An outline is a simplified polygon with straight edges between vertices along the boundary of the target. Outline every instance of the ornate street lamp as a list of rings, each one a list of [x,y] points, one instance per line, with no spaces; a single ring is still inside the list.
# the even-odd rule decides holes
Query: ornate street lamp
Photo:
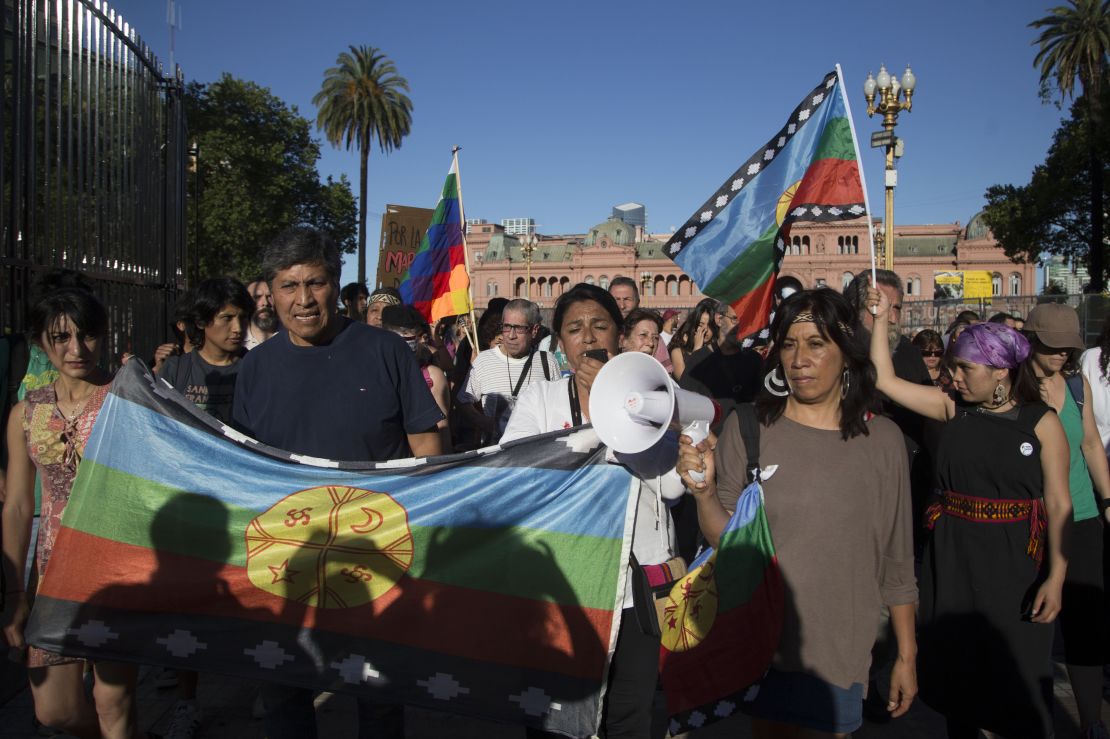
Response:
[[[535,233],[527,233],[522,236],[521,243],[521,251],[526,262],[526,291],[527,299],[531,301],[531,288],[530,271],[533,253],[536,248],[538,242]]]
[[[902,154],[901,142],[893,135],[899,113],[904,110],[908,112],[912,107],[912,98],[917,79],[908,65],[900,81],[887,72],[885,65],[881,65],[879,75],[873,76],[870,72],[864,84],[864,91],[867,102],[867,113],[870,118],[876,113],[882,114],[884,131],[872,135],[872,147],[886,147],[885,174],[885,208],[884,225],[886,233],[886,250],[885,269],[893,269],[894,241],[893,210],[894,189],[897,183],[897,173],[894,167],[894,160]],[[879,98],[876,104],[876,92]]]

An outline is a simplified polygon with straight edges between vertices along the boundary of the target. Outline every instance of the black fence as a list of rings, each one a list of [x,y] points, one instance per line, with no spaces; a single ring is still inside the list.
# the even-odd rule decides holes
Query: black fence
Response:
[[[166,78],[160,63],[128,24],[101,0],[1,0],[0,35],[2,50],[0,113],[0,183],[0,332],[25,332],[31,287],[42,272],[61,267],[77,270],[92,278],[111,315],[110,362],[115,363],[123,350],[147,354],[166,337],[174,303],[188,273],[185,233],[185,126],[182,77],[178,69]]]

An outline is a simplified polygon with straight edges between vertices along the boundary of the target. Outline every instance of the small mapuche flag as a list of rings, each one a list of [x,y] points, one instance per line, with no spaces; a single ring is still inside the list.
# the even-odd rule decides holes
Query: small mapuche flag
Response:
[[[415,306],[432,325],[442,317],[460,315],[469,312],[471,307],[469,295],[470,281],[466,264],[457,152],[444,185],[431,222],[416,254],[399,287],[403,303]]]
[[[690,572],[673,587],[663,610],[660,666],[672,736],[691,731],[733,715],[770,665],[782,632],[784,613],[784,587],[763,503],[763,490],[755,481],[743,491],[716,550],[705,551],[692,565]]]
[[[209,417],[133,361],[117,374],[87,444],[28,625],[28,642],[62,654],[217,673],[320,690],[344,691],[581,737],[596,733],[611,650],[619,620],[630,545],[634,479],[624,467],[605,463],[605,449],[592,429],[569,429],[450,457],[357,464],[310,458],[264,446]]]
[[[740,167],[670,239],[663,250],[695,281],[703,293],[733,306],[738,318],[740,336],[768,336],[773,290],[792,224],[801,221],[828,221],[858,218],[867,212],[858,164],[858,149],[838,69],[828,75],[793,111],[784,127]]]

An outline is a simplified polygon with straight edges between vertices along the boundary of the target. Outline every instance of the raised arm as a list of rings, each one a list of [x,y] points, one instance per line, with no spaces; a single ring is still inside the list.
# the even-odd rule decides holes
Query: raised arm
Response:
[[[868,292],[868,306],[875,306],[870,351],[870,358],[876,369],[878,390],[896,403],[920,415],[940,421],[946,421],[955,415],[955,404],[947,394],[940,388],[912,383],[896,376],[889,346],[887,342],[889,301],[886,294],[872,287]]]

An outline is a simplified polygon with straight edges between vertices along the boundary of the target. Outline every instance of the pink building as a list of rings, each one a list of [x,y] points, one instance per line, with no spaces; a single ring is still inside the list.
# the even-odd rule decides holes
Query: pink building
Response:
[[[651,234],[612,217],[583,234],[539,236],[531,257],[531,298],[544,307],[551,307],[562,292],[578,282],[590,282],[606,288],[614,277],[625,276],[635,279],[641,290],[642,306],[660,310],[670,307],[690,307],[704,297],[690,279],[661,251],[670,234]],[[965,228],[958,224],[895,226],[895,269],[905,286],[906,300],[933,298],[935,271],[984,270],[991,272],[997,296],[1029,295],[1035,292],[1035,264],[1013,263],[996,243],[979,214]],[[806,287],[825,285],[839,290],[859,271],[870,268],[866,218],[843,222],[795,225],[780,274],[796,276]],[[528,297],[525,285],[529,269],[519,240],[495,224],[474,225],[468,238],[475,306],[483,309],[491,297]]]

